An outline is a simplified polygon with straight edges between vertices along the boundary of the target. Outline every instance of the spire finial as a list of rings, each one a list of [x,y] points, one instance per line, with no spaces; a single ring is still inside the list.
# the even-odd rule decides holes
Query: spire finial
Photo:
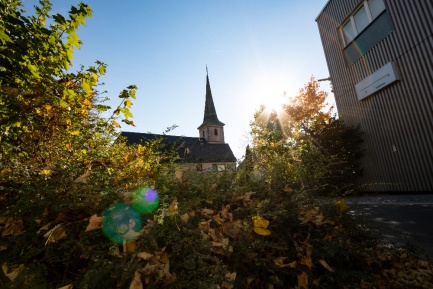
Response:
[[[208,67],[206,63],[206,71],[208,75]]]

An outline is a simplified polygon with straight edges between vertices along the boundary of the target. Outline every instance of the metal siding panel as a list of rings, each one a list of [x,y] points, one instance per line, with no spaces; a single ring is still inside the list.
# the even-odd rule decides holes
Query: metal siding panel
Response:
[[[339,40],[338,25],[352,13],[354,8],[362,1],[354,0],[335,0],[329,2],[317,19],[330,74],[333,81],[337,108],[350,125],[360,122],[365,132],[365,143],[369,150],[368,155],[364,158],[366,173],[366,191],[382,191],[386,190],[403,191],[420,190],[433,191],[433,65],[433,41],[432,37],[433,23],[433,1],[421,0],[416,2],[401,0],[385,1],[393,25],[394,31],[365,54],[363,58],[355,62],[352,66],[346,67],[343,58],[341,45],[335,43],[335,39]],[[395,61],[401,69],[400,74],[401,80],[361,102],[355,97],[354,85],[361,80],[388,62]],[[397,145],[397,152],[392,152],[392,144]],[[392,185],[387,182],[396,183],[400,180],[404,183]],[[328,19],[335,19],[338,23],[333,23]]]

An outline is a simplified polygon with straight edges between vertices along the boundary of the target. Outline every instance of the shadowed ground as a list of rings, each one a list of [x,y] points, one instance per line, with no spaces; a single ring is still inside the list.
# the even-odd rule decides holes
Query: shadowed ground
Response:
[[[433,261],[433,195],[401,195],[397,196],[376,196],[347,198],[346,201],[350,206],[349,214],[359,217],[367,222],[371,227],[374,232],[383,236],[384,240],[400,245],[407,246],[415,250],[415,252],[421,255],[426,255]]]

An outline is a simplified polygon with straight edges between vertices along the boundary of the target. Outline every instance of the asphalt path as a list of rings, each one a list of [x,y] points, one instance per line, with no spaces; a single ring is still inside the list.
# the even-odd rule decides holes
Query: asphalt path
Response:
[[[358,197],[347,198],[346,202],[350,207],[349,214],[356,216],[361,219],[365,220],[372,230],[383,238],[387,242],[410,248],[417,254],[424,257],[425,256],[433,260],[433,195],[400,195],[398,196],[380,196]]]

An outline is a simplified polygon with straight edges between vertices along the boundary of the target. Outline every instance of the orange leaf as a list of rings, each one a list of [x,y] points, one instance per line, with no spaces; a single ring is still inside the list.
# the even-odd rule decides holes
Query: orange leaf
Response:
[[[102,227],[102,222],[103,218],[102,217],[98,217],[97,214],[90,216],[90,218],[89,223],[85,230],[86,232],[98,229]]]

